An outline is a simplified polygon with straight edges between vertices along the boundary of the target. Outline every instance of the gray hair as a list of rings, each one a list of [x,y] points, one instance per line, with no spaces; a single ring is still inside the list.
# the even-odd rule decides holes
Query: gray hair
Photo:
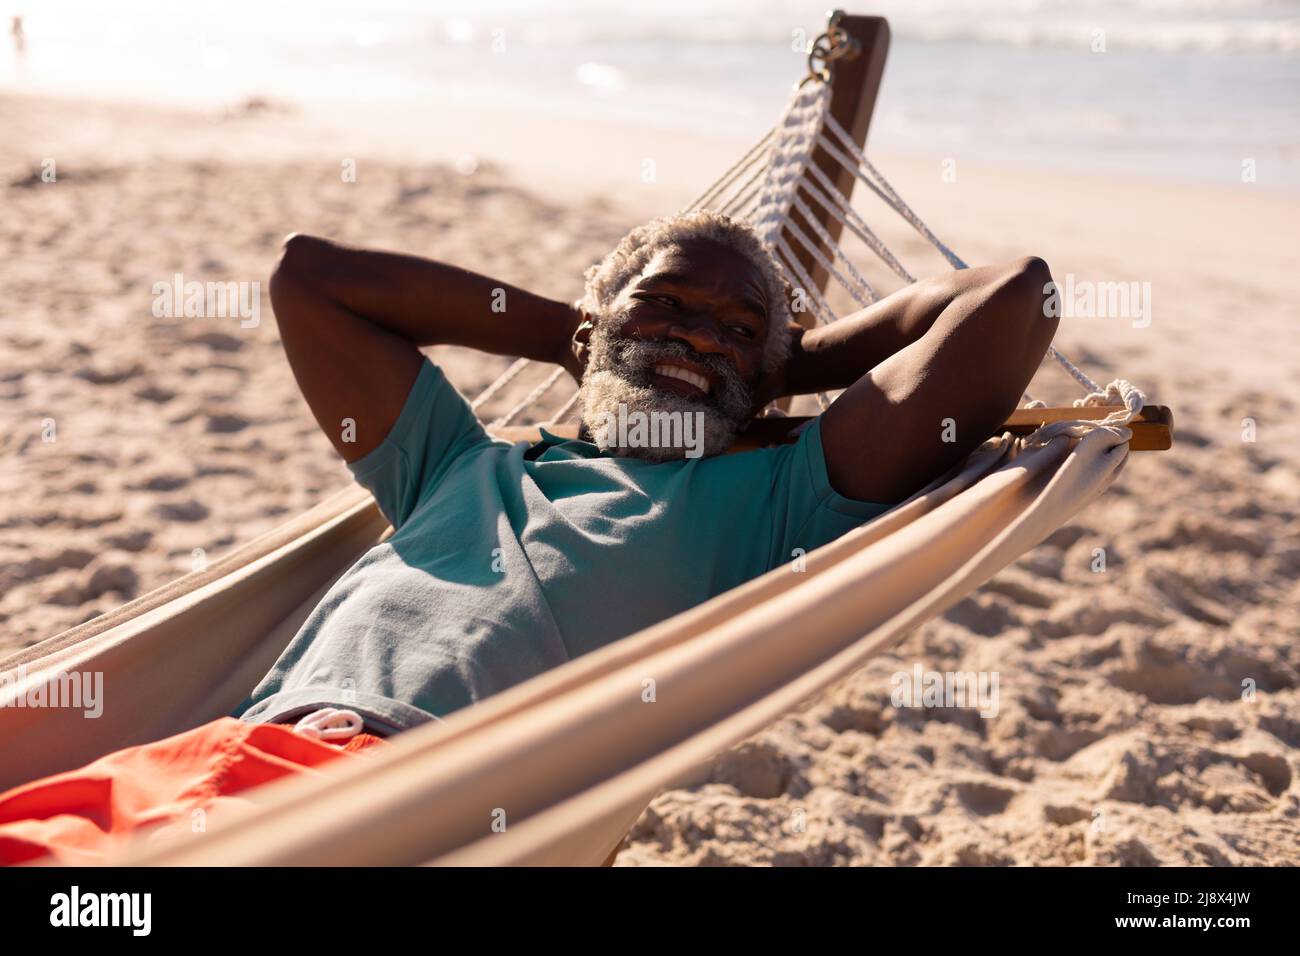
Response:
[[[585,293],[578,306],[593,315],[604,315],[617,296],[644,268],[656,252],[665,247],[692,239],[709,240],[739,252],[759,269],[767,289],[769,305],[769,325],[763,360],[763,375],[770,374],[781,368],[788,357],[791,345],[790,314],[786,297],[786,284],[778,264],[749,223],[709,210],[698,210],[682,214],[657,218],[631,230],[602,261],[590,267],[585,274]]]

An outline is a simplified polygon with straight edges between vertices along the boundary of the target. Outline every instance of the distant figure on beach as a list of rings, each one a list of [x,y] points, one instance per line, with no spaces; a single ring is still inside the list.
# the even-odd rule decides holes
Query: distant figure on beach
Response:
[[[24,69],[26,49],[26,40],[22,15],[14,15],[11,20],[10,33],[14,51],[15,65],[15,71],[17,78],[21,80]]]

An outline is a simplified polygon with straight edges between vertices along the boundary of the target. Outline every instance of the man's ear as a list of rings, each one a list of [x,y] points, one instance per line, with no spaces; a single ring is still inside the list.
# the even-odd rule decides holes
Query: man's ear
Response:
[[[585,346],[588,344],[591,333],[595,327],[596,318],[586,310],[579,307],[578,309],[580,320],[575,330],[573,337],[574,342]]]
[[[589,343],[590,337],[595,328],[596,317],[584,309],[578,307],[579,321],[572,335],[571,342],[571,352],[576,366],[569,371],[580,382],[586,369],[589,353]]]

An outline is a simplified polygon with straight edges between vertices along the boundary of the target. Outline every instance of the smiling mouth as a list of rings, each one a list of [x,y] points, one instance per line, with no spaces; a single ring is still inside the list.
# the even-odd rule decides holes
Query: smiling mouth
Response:
[[[711,383],[705,376],[677,365],[662,363],[654,366],[653,373],[657,378],[661,379],[666,386],[679,393],[687,395],[706,396],[710,393]]]

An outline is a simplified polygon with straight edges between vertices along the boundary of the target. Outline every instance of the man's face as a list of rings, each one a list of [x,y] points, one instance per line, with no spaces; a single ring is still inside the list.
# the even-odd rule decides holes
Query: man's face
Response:
[[[729,446],[735,434],[755,413],[757,389],[768,335],[771,304],[762,272],[742,253],[709,240],[687,240],[657,250],[641,273],[622,290],[605,315],[598,317],[588,343],[589,354],[580,397],[585,425],[597,445],[616,453],[657,460],[720,454]],[[644,418],[656,413],[688,418],[681,432],[695,452],[660,441],[648,445],[627,428],[609,427],[631,412]]]

